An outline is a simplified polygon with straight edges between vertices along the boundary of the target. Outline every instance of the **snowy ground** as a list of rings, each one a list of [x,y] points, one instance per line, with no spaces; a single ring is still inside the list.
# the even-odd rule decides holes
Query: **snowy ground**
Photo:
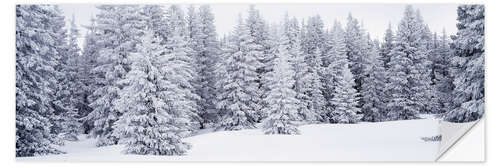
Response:
[[[302,134],[297,136],[279,135],[264,135],[260,129],[233,131],[222,131],[202,134],[184,139],[194,147],[184,156],[147,156],[122,154],[123,145],[95,148],[94,139],[86,139],[83,135],[81,141],[69,142],[60,149],[67,152],[67,154],[17,158],[17,161],[312,161],[434,161],[439,148],[439,142],[423,142],[420,137],[439,135],[439,130],[438,120],[426,116],[426,119],[403,121],[396,121],[376,123],[342,124],[327,124],[305,125],[299,128]]]

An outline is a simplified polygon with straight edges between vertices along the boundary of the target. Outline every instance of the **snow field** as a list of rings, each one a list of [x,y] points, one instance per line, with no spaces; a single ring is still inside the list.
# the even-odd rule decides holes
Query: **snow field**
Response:
[[[439,142],[425,142],[419,138],[426,136],[434,136],[439,134],[439,120],[428,118],[426,119],[372,123],[362,122],[358,124],[317,124],[300,126],[301,135],[264,135],[262,129],[254,129],[235,131],[221,131],[202,134],[186,138],[184,141],[191,143],[193,147],[183,156],[150,156],[122,154],[123,145],[119,145],[95,148],[95,139],[80,136],[82,140],[75,142],[69,142],[60,148],[68,154],[17,158],[18,161],[433,161],[436,157],[439,147]]]

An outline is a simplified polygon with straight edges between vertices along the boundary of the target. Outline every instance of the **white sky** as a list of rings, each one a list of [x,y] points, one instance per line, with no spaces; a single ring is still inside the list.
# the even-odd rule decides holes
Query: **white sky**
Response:
[[[300,21],[314,15],[319,14],[327,27],[332,27],[335,18],[345,25],[345,21],[349,12],[356,18],[363,23],[365,30],[370,33],[372,38],[381,39],[390,21],[394,31],[402,16],[406,4],[394,4],[378,3],[376,4],[255,4],[256,8],[259,10],[266,21],[279,23],[282,19],[285,12],[292,16],[297,17]],[[456,25],[456,11],[458,4],[414,4],[413,7],[419,9],[425,21],[429,26],[431,31],[440,32],[445,28],[448,34],[455,34],[457,30]],[[247,4],[210,4],[215,17],[215,23],[218,35],[222,35],[232,31],[237,22],[237,17],[240,12],[245,18],[249,5]],[[64,13],[68,22],[74,13],[77,25],[89,25],[91,16],[99,12],[93,4],[59,4]],[[85,28],[81,28],[82,39],[86,32]],[[181,6],[185,8],[187,5]]]

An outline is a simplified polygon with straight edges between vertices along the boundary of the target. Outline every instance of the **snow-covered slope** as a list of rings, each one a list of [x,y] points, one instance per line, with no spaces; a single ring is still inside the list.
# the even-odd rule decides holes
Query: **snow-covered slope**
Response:
[[[127,155],[119,152],[124,149],[122,145],[102,147],[98,148],[94,146],[95,140],[82,137],[82,141],[74,142],[69,142],[62,148],[67,154],[32,157],[17,158],[18,161],[177,161],[181,160],[188,161],[434,161],[439,148],[439,142],[424,142],[420,137],[434,136],[439,134],[438,120],[428,118],[417,120],[384,122],[380,123],[338,124],[320,124],[299,126],[302,135],[264,135],[261,129],[256,129],[236,131],[223,131],[201,134],[184,139],[194,147],[184,156],[155,156]]]

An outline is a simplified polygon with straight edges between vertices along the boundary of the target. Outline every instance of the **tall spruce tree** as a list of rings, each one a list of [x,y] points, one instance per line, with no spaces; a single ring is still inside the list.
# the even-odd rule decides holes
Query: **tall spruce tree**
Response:
[[[349,66],[356,82],[355,89],[359,91],[361,90],[362,81],[365,62],[363,58],[367,57],[368,49],[366,36],[358,20],[352,17],[353,16],[349,13],[347,20],[347,26],[346,24],[345,34],[346,52],[348,59],[351,63]]]
[[[450,47],[448,38],[444,29],[442,35],[439,40],[436,34],[435,41],[435,56],[433,60],[434,65],[433,70],[434,81],[436,90],[436,94],[438,102],[438,109],[434,112],[439,113],[444,113],[450,111],[452,106],[453,100],[453,90],[454,88],[452,72],[452,51]]]
[[[273,54],[271,52],[271,48],[272,42],[270,38],[268,27],[265,22],[259,11],[255,7],[254,5],[250,5],[248,12],[248,16],[245,21],[249,34],[247,46],[249,55],[255,57],[258,61],[260,63],[255,66],[257,67],[258,79],[255,81],[259,84],[259,88],[257,91],[259,98],[254,100],[257,100],[257,105],[252,106],[256,112],[254,116],[255,121],[260,122],[266,115],[264,111],[262,111],[262,107],[267,105],[264,100],[266,92],[267,92],[271,89],[266,86],[268,85],[265,77],[271,70]]]
[[[307,121],[313,121],[318,119],[319,115],[315,111],[311,111],[307,105],[311,103],[311,99],[308,93],[309,88],[311,81],[311,74],[308,70],[308,66],[305,60],[305,55],[301,48],[301,42],[300,38],[301,34],[300,27],[297,19],[295,18],[289,19],[287,14],[283,24],[284,30],[283,34],[287,37],[288,43],[286,46],[289,54],[292,67],[294,71],[294,78],[293,76],[295,82],[293,88],[296,93],[296,99],[298,99],[298,114],[302,120]]]
[[[390,96],[388,102],[388,120],[404,120],[417,118],[420,111],[424,110],[425,103],[422,102],[427,94],[429,81],[426,65],[426,55],[423,51],[425,48],[421,35],[423,27],[420,23],[414,10],[411,6],[407,6],[405,9],[403,18],[398,27],[396,38],[394,42],[394,48],[391,52],[391,59],[389,63],[389,79],[386,87]]]
[[[200,97],[199,105],[202,111],[198,114],[202,117],[202,129],[206,124],[215,122],[219,119],[216,115],[215,99],[216,93],[216,84],[217,78],[216,73],[217,63],[222,60],[218,57],[220,50],[217,44],[217,35],[214,23],[214,16],[209,5],[201,5],[197,13],[190,8],[188,15],[188,30],[190,34],[191,48],[196,52],[194,57],[196,66],[196,70],[198,78],[196,79],[197,85],[197,93]]]
[[[119,112],[113,102],[118,99],[120,90],[124,87],[117,82],[124,78],[130,69],[130,62],[128,58],[131,53],[136,51],[136,46],[141,36],[145,27],[144,18],[139,12],[140,9],[138,5],[101,5],[96,7],[101,11],[96,17],[96,41],[97,45],[104,46],[98,50],[99,56],[97,66],[92,70],[97,74],[94,82],[98,85],[91,97],[92,101],[90,105],[94,110],[86,116],[85,120],[93,122],[93,128],[91,131],[91,135],[98,138],[97,146],[102,146],[116,144],[119,139],[111,135],[113,130],[113,124],[123,113]]]
[[[61,67],[60,71],[61,73],[58,92],[56,95],[56,111],[59,111],[58,116],[61,120],[60,127],[61,125],[61,135],[64,139],[73,141],[78,140],[77,136],[80,132],[80,128],[81,124],[78,120],[78,111],[81,109],[86,109],[87,105],[84,99],[84,83],[79,80],[79,69],[80,63],[78,62],[80,54],[80,49],[77,43],[77,39],[79,35],[79,32],[76,26],[74,16],[71,19],[67,43],[62,46],[66,46],[64,55],[61,55],[61,59],[59,63]]]
[[[383,63],[381,59],[377,40],[369,43],[370,51],[366,60],[367,65],[364,74],[362,89],[361,93],[364,103],[361,109],[362,109],[363,116],[362,120],[372,122],[379,122],[384,120],[386,116],[385,113],[385,106],[386,96],[384,90],[386,78],[385,77],[385,69]]]
[[[61,152],[54,147],[56,135],[51,133],[51,127],[54,125],[49,121],[54,115],[54,110],[51,103],[54,98],[53,94],[55,90],[50,85],[57,85],[55,70],[54,67],[57,63],[57,58],[58,54],[54,40],[61,37],[56,37],[60,27],[54,26],[54,20],[61,16],[52,5],[16,5],[16,156],[20,157],[42,155]]]
[[[298,120],[297,110],[299,101],[295,98],[297,93],[293,90],[294,80],[294,71],[291,65],[290,56],[288,49],[289,42],[286,34],[282,33],[280,35],[280,40],[276,57],[273,61],[273,66],[272,71],[268,74],[268,78],[270,91],[264,100],[269,104],[264,109],[269,112],[269,116],[265,119],[264,126],[264,130],[265,134],[298,134],[299,132],[297,125],[292,122]]]
[[[349,64],[346,53],[346,48],[344,40],[344,32],[339,22],[335,21],[334,25],[331,32],[331,36],[327,44],[330,49],[327,51],[325,57],[327,58],[325,62],[328,62],[326,67],[324,70],[323,78],[324,86],[324,96],[326,100],[327,98],[327,103],[325,107],[325,112],[323,116],[326,120],[330,120],[332,115],[331,112],[334,112],[335,107],[329,99],[332,99],[335,94],[335,87],[338,81],[342,78],[343,72],[343,67]]]
[[[356,89],[354,89],[355,81],[354,83],[354,78],[348,67],[348,64],[344,64],[342,68],[341,76],[340,80],[337,81],[335,85],[335,93],[333,97],[329,100],[332,105],[335,106],[334,110],[327,113],[328,122],[333,123],[357,123],[361,117],[356,114],[361,111],[358,107],[358,94]]]
[[[186,100],[183,89],[175,82],[178,78],[182,78],[174,67],[177,62],[173,61],[175,54],[165,54],[165,48],[160,45],[161,38],[155,37],[153,32],[148,32],[143,38],[141,43],[138,47],[138,51],[130,56],[129,59],[132,63],[130,72],[119,82],[126,85],[119,93],[120,97],[115,103],[117,109],[124,113],[112,128],[114,128],[113,135],[119,138],[121,143],[126,144],[125,152],[135,154],[172,155],[183,155],[190,148],[189,144],[182,142],[182,138],[189,129],[189,110],[186,110]]]
[[[310,84],[308,88],[307,89],[307,93],[310,99],[308,102],[308,107],[311,112],[314,112],[317,117],[315,120],[322,121],[321,119],[321,115],[323,114],[325,107],[326,103],[326,99],[324,97],[322,92],[324,85],[322,81],[321,80],[321,69],[322,71],[321,65],[322,61],[321,60],[321,52],[319,48],[315,49],[315,50],[314,54],[310,55],[311,61],[310,59],[310,63],[308,67],[308,72],[311,76],[305,79],[310,79]]]
[[[182,99],[179,99],[178,105],[183,108],[182,110],[189,116],[191,120],[189,123],[192,130],[198,129],[200,120],[198,111],[199,107],[196,102],[201,98],[195,93],[195,88],[193,83],[197,77],[197,74],[195,70],[195,60],[189,55],[192,51],[188,44],[189,37],[188,39],[187,25],[185,22],[185,17],[181,8],[176,5],[172,5],[167,9],[168,33],[167,40],[165,44],[166,50],[166,54],[170,55],[171,59],[169,61],[173,62],[170,66],[175,70],[177,74],[172,81],[179,86],[182,91]],[[168,75],[168,73],[164,75]]]
[[[258,77],[257,69],[260,63],[252,52],[254,45],[251,44],[250,32],[247,26],[239,15],[238,23],[231,37],[225,59],[224,66],[226,73],[219,83],[222,87],[218,96],[219,103],[217,105],[222,114],[222,118],[219,127],[226,130],[239,130],[247,128],[254,128],[257,121],[255,118],[257,112],[255,109],[259,101],[258,87],[259,85],[256,81]]]
[[[415,64],[412,76],[416,77],[415,78],[414,86],[415,93],[413,97],[417,102],[418,106],[421,107],[420,112],[423,113],[429,113],[436,112],[438,108],[435,84],[433,84],[432,77],[433,66],[432,59],[430,53],[432,50],[432,33],[428,25],[424,23],[423,17],[421,16],[420,12],[417,8],[415,12],[417,22],[416,26],[420,26],[420,31],[419,36],[421,45],[419,49],[420,54],[415,54],[417,55],[412,57]]]
[[[445,120],[452,122],[468,122],[478,120],[483,116],[485,107],[484,104],[484,48],[484,5],[460,5],[457,10],[458,17],[457,18],[458,22],[457,26],[458,30],[456,36],[453,36],[452,48],[454,49],[453,64],[454,64],[453,71],[455,89],[453,90],[454,100],[453,109],[449,111],[445,114]]]
[[[380,49],[381,58],[384,68],[387,69],[389,68],[388,64],[390,60],[391,56],[390,54],[394,46],[393,47],[394,37],[392,27],[390,23],[384,35],[383,41],[381,45],[381,51]]]

